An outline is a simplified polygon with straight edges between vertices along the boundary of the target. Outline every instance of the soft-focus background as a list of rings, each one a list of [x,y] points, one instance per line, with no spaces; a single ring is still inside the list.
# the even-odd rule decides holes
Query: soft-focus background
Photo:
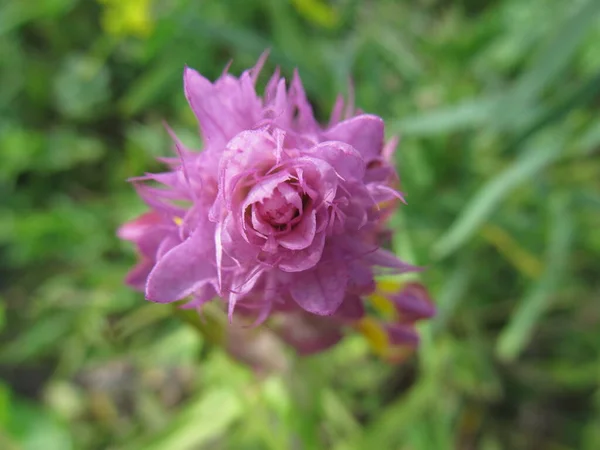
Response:
[[[600,106],[600,4],[599,0],[417,0],[413,1],[303,0],[2,0],[0,8],[0,449],[121,449],[459,449],[600,449]],[[161,168],[153,158],[170,154],[170,141],[160,121],[166,119],[187,142],[198,142],[196,123],[182,94],[182,69],[186,63],[214,80],[231,58],[233,74],[251,66],[266,47],[272,49],[266,72],[279,65],[288,77],[297,66],[320,119],[326,118],[338,91],[347,92],[348,78],[354,79],[358,107],[386,118],[388,134],[403,135],[397,162],[409,204],[393,220],[395,250],[413,262],[430,266],[421,280],[429,285],[440,312],[435,320],[422,326],[423,343],[419,354],[400,367],[389,366],[373,357],[361,337],[352,335],[332,351],[294,363],[292,374],[257,375],[229,359],[225,352],[206,343],[167,306],[149,304],[121,283],[134,258],[132,247],[115,239],[115,227],[144,209],[125,178]]]

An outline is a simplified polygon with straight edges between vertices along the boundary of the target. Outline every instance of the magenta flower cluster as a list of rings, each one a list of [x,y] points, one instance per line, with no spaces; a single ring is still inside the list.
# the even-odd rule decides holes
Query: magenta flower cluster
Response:
[[[381,271],[400,273],[419,269],[400,260],[379,245],[385,233],[384,221],[396,203],[404,198],[396,189],[397,175],[391,162],[397,141],[384,142],[384,122],[380,117],[359,112],[338,97],[327,127],[317,123],[297,72],[288,86],[277,70],[268,81],[263,97],[257,94],[255,85],[264,60],[263,56],[255,66],[237,78],[227,73],[212,83],[193,69],[186,68],[184,74],[185,95],[199,123],[205,148],[201,152],[188,149],[172,133],[178,157],[163,160],[171,167],[167,172],[147,175],[133,180],[140,195],[152,211],[120,228],[119,237],[135,242],[142,259],[128,276],[128,283],[145,292],[147,300],[163,303],[190,298],[187,307],[199,307],[218,296],[226,303],[230,318],[235,311],[262,321],[275,312],[305,315],[333,316],[337,320],[359,320],[364,314],[363,298],[375,291],[375,275]]]

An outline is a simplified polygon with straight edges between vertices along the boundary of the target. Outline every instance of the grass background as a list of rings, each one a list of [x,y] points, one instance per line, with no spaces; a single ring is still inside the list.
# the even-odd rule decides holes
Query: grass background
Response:
[[[600,449],[600,157],[600,3],[596,0],[361,0],[222,0],[4,0],[0,10],[0,449],[320,449]],[[231,58],[234,74],[251,65],[265,48],[272,48],[267,71],[279,65],[288,77],[297,66],[319,117],[325,119],[338,91],[346,92],[348,78],[354,79],[357,105],[386,119],[388,133],[403,136],[397,162],[409,204],[393,219],[395,251],[410,260],[430,267],[423,277],[438,304],[438,318],[421,327],[424,342],[418,355],[403,366],[391,367],[373,357],[360,337],[350,336],[331,352],[294,362],[291,373],[258,377],[203,341],[193,329],[176,318],[169,307],[149,304],[121,283],[134,258],[131,247],[115,239],[115,227],[144,209],[125,178],[161,168],[153,157],[169,154],[169,139],[160,122],[165,118],[187,141],[197,142],[196,123],[182,96],[182,69],[186,63],[214,80]]]

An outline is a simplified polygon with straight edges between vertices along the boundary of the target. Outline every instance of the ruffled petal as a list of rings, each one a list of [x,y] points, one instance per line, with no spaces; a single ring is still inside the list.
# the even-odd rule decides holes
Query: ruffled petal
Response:
[[[365,161],[359,152],[352,146],[342,142],[332,141],[319,144],[309,151],[309,153],[328,162],[341,177],[346,180],[362,180],[365,173]]]
[[[379,156],[382,150],[384,137],[384,122],[380,117],[372,115],[364,114],[341,122],[324,133],[325,139],[330,140],[341,141],[351,145],[358,150],[366,161]]]
[[[316,231],[316,213],[314,210],[309,213],[305,213],[303,219],[297,224],[293,230],[277,238],[278,243],[285,248],[292,250],[301,250],[310,246],[314,239]]]
[[[325,243],[325,233],[321,232],[316,234],[314,239],[309,247],[301,250],[290,251],[286,251],[286,254],[282,255],[279,263],[278,264],[278,268],[286,272],[300,272],[305,271],[315,266],[320,261]]]
[[[348,274],[345,265],[340,263],[322,263],[313,269],[297,273],[294,278],[290,290],[293,299],[306,311],[319,315],[332,315],[339,307],[343,301],[348,280]]]
[[[146,289],[146,298],[151,301],[162,303],[167,303],[180,300],[191,294],[204,284],[216,278],[216,270],[213,262],[215,258],[206,251],[206,236],[202,229],[197,229],[188,239],[165,254],[158,262],[148,277]]]

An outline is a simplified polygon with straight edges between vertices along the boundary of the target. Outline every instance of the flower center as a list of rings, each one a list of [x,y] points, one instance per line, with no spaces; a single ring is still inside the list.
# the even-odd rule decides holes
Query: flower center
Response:
[[[265,221],[276,227],[287,224],[293,219],[299,215],[299,211],[297,207],[288,202],[284,196],[276,189],[273,194],[273,195],[257,205],[257,211],[263,219]]]

